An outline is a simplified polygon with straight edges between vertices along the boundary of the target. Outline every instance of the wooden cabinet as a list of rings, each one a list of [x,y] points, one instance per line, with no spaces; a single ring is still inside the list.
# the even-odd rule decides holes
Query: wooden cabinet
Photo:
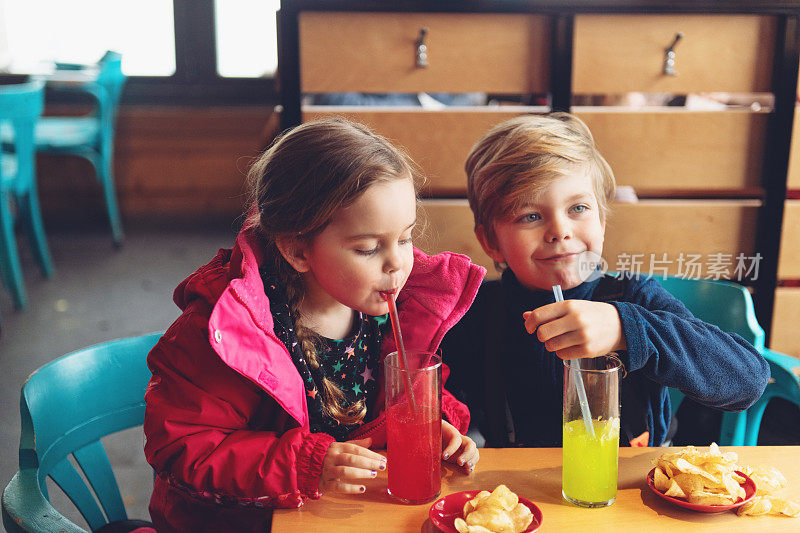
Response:
[[[583,0],[510,2],[503,1],[378,3],[366,1],[296,0],[283,2],[280,14],[280,73],[284,128],[317,117],[339,114],[367,124],[409,152],[429,179],[421,191],[426,233],[417,243],[429,251],[451,250],[465,253],[489,269],[489,277],[498,276],[473,235],[473,218],[466,201],[465,157],[473,144],[493,125],[519,114],[557,110],[574,112],[588,124],[600,149],[614,169],[618,184],[633,187],[644,200],[634,204],[614,203],[609,221],[604,254],[612,269],[620,256],[639,254],[676,261],[681,253],[712,257],[763,256],[758,280],[747,280],[753,287],[760,322],[769,331],[777,283],[780,216],[785,194],[800,45],[800,6],[775,1],[695,2]],[[436,92],[522,95],[519,101],[528,102],[533,94],[548,104],[541,107],[505,106],[478,108],[301,107],[302,94],[329,92],[400,93]],[[771,93],[775,105],[767,109],[754,108],[696,111],[680,108],[628,109],[571,105],[575,95],[617,95],[630,92],[685,94],[702,92]],[[416,48],[423,33],[427,66],[416,63]],[[791,253],[781,260],[781,273],[792,262]],[[800,176],[800,146],[797,159],[792,175]],[[673,261],[668,273],[679,274],[679,264]],[[793,239],[797,232],[784,231],[784,239]],[[701,275],[720,276],[704,267]],[[787,224],[792,224],[792,209],[787,209]],[[731,268],[723,277],[736,278]],[[673,57],[666,54],[673,43]]]

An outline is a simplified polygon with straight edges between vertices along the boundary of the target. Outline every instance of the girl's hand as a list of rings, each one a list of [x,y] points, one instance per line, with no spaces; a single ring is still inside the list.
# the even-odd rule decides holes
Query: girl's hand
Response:
[[[367,488],[358,481],[362,479],[370,479],[377,476],[377,471],[386,469],[386,458],[368,448],[372,442],[371,438],[343,442],[335,442],[330,445],[324,458],[319,487],[321,492],[329,491],[353,494],[364,493]]]
[[[626,344],[619,315],[615,307],[609,303],[581,300],[567,300],[543,306],[523,314],[526,329],[530,334],[536,333],[538,339],[545,344],[545,348],[563,359],[570,359],[601,356],[613,351],[626,349]]]
[[[478,449],[473,440],[466,436],[461,434],[454,426],[442,419],[442,441],[443,449],[442,458],[450,462],[456,463],[464,468],[467,474],[472,472],[479,459],[479,454]]]

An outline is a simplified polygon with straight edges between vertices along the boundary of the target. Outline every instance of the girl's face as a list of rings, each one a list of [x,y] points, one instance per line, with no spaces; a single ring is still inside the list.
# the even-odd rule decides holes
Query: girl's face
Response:
[[[380,315],[388,313],[388,305],[381,296],[380,291],[400,290],[404,285],[413,265],[412,231],[416,223],[416,200],[413,181],[409,178],[374,183],[352,204],[338,211],[329,225],[311,241],[305,251],[307,271],[304,275],[307,290],[306,299],[314,302],[315,307],[342,305],[372,315]]]
[[[582,284],[577,263],[584,252],[594,252],[581,257],[599,257],[602,253],[604,237],[605,221],[599,210],[592,179],[584,169],[577,169],[547,186],[538,196],[529,198],[518,212],[512,213],[504,220],[495,222],[494,226],[496,238],[494,243],[489,243],[482,228],[478,228],[478,237],[488,255],[496,262],[505,262],[522,284],[528,288],[550,290],[553,285],[560,284],[564,290]]]

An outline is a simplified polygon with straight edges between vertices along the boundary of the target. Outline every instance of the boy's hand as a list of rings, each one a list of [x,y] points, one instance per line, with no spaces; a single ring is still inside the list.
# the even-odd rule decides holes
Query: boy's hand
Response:
[[[472,439],[460,433],[456,428],[446,421],[442,420],[442,447],[443,445],[442,459],[455,463],[463,467],[468,474],[472,472],[479,459],[479,453],[477,447]]]
[[[570,359],[601,356],[613,351],[626,349],[626,344],[619,315],[615,307],[607,303],[582,300],[567,300],[543,306],[523,314],[526,330],[532,334],[536,332],[537,338],[544,343],[547,350],[553,352],[562,359]]]
[[[322,492],[329,491],[354,494],[365,492],[366,487],[358,481],[362,479],[368,479],[376,477],[377,471],[386,469],[386,458],[367,448],[372,442],[371,438],[343,442],[335,442],[330,445],[323,460],[322,472],[318,488]]]

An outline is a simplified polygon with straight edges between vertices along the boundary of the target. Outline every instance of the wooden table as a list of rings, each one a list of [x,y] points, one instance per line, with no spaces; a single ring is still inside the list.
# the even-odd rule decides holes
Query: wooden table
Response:
[[[637,531],[642,533],[680,531],[726,532],[743,531],[800,531],[800,518],[767,516],[757,517],[738,517],[735,513],[707,514],[692,512],[670,505],[651,493],[645,482],[646,473],[651,469],[651,461],[662,453],[680,448],[621,448],[619,463],[619,490],[616,501],[612,506],[600,509],[582,509],[567,503],[561,498],[561,448],[540,448],[536,449],[483,449],[477,468],[471,476],[466,476],[448,466],[443,469],[442,496],[463,490],[482,489],[491,490],[501,483],[537,504],[543,512],[543,524],[539,531],[576,531],[596,533],[604,532]],[[386,493],[387,479],[384,472],[368,483],[366,494],[352,496],[327,494],[318,500],[307,502],[301,509],[277,509],[273,516],[272,531],[276,533],[317,531],[324,532],[433,532],[437,530],[427,517],[431,503],[413,506],[395,503]],[[789,479],[789,486],[779,494],[800,503],[800,446],[727,447],[722,450],[739,452],[739,465],[774,465]]]

